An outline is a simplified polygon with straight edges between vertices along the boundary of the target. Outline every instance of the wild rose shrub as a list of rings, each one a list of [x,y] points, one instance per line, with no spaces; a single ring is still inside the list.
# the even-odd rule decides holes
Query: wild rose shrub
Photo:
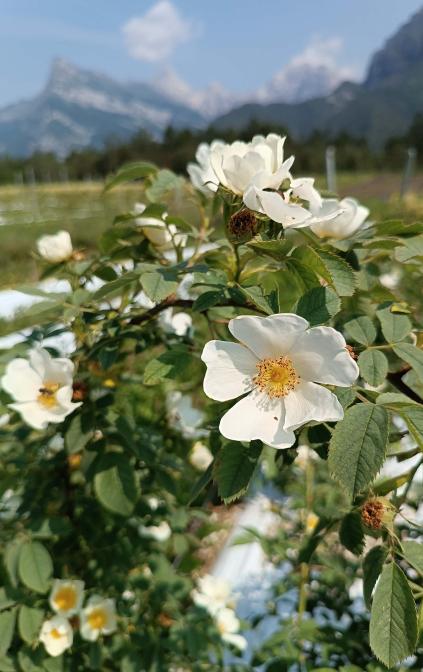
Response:
[[[228,588],[205,576],[201,550],[218,526],[209,513],[210,501],[232,502],[245,495],[260,468],[283,489],[288,469],[296,478],[298,445],[318,459],[330,506],[311,506],[310,497],[292,504],[306,512],[299,539],[290,546],[286,533],[261,542],[276,565],[287,557],[300,574],[297,613],[290,626],[299,646],[290,649],[289,663],[316,670],[307,652],[318,630],[303,630],[315,587],[307,566],[319,558],[338,557],[343,572],[364,576],[364,596],[370,612],[370,644],[377,659],[390,668],[417,650],[422,587],[423,557],[418,525],[401,526],[401,512],[414,496],[423,440],[423,356],[419,331],[420,306],[409,306],[407,284],[395,283],[397,269],[414,284],[420,280],[423,225],[372,221],[369,212],[353,199],[322,198],[311,179],[292,177],[293,157],[283,158],[283,139],[273,134],[244,143],[202,145],[188,169],[192,182],[146,163],[129,164],[107,181],[107,190],[139,178],[141,201],[115,221],[99,242],[97,254],[74,249],[66,231],[41,239],[38,246],[42,276],[68,280],[70,290],[57,293],[31,290],[42,300],[13,322],[10,329],[25,329],[25,340],[2,354],[1,543],[0,670],[32,670],[223,670],[223,648],[242,651],[246,645]],[[389,478],[377,477],[388,455],[417,459],[405,473]],[[74,342],[66,358],[49,339],[66,333]],[[279,640],[258,661],[271,671]],[[313,489],[313,471],[307,471],[306,489]],[[290,512],[280,509],[282,531]],[[251,669],[240,662],[230,669]]]

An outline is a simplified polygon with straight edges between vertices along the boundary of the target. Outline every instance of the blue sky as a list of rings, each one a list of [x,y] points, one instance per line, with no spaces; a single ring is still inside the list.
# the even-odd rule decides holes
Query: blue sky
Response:
[[[213,0],[30,0],[0,0],[0,106],[33,95],[45,84],[52,58],[59,56],[85,67],[98,70],[123,80],[147,80],[157,78],[164,68],[171,66],[191,87],[200,88],[216,80],[234,92],[251,91],[261,86],[297,56],[306,53],[308,57],[330,59],[332,66],[358,77],[362,76],[370,55],[423,4],[423,0]]]

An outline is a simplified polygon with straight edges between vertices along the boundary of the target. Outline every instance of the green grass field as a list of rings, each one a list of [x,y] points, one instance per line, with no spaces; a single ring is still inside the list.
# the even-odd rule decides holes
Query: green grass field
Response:
[[[37,277],[37,266],[32,256],[37,238],[44,233],[52,233],[62,229],[69,230],[76,248],[92,248],[103,231],[109,227],[117,214],[131,210],[135,202],[143,199],[140,186],[132,185],[104,193],[102,183],[65,183],[30,186],[13,186],[0,188],[0,241],[2,272],[0,276],[0,287],[11,287],[16,283],[36,281]],[[372,218],[390,218],[399,217],[414,221],[423,215],[423,175],[415,178],[412,185],[413,193],[402,203],[398,196],[402,176],[395,174],[349,174],[338,176],[338,188],[341,196],[350,195],[356,197],[371,208]],[[325,180],[322,176],[316,181],[320,189],[326,188]]]

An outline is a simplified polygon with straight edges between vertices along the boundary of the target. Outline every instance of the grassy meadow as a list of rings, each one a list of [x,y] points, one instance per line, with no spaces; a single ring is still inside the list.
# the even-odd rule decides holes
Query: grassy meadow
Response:
[[[69,231],[76,248],[92,248],[103,231],[108,228],[117,214],[131,210],[135,202],[142,199],[142,193],[139,185],[132,185],[119,188],[107,193],[103,193],[103,184],[99,182],[80,182],[53,184],[5,186],[0,188],[0,241],[2,272],[0,276],[0,288],[12,287],[16,283],[36,281],[37,269],[32,254],[35,249],[35,242],[40,235],[64,229]],[[414,178],[410,193],[403,202],[399,198],[401,176],[397,174],[344,173],[338,176],[338,190],[341,196],[352,195],[370,207],[373,218],[390,218],[401,217],[411,221],[423,217],[423,174]],[[326,189],[325,177],[317,179],[318,188]]]

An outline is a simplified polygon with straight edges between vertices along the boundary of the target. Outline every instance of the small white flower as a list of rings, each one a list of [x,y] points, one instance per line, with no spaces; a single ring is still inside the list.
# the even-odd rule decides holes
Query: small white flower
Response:
[[[50,263],[59,263],[67,260],[73,255],[73,249],[70,234],[66,231],[60,231],[56,234],[50,235],[45,235],[39,238],[37,242],[37,248],[40,255]]]
[[[160,505],[161,501],[157,497],[153,496],[147,498],[147,502],[150,509],[153,511],[157,510]]]
[[[139,216],[135,219],[136,224],[141,227],[144,234],[159,251],[165,251],[173,248],[173,244],[185,247],[188,236],[178,233],[174,224],[170,224],[166,226],[165,221],[168,213],[164,213],[162,219],[146,216],[147,217]],[[147,207],[144,203],[136,203],[133,210],[141,215]]]
[[[69,621],[65,618],[59,615],[47,620],[43,623],[39,637],[39,640],[43,643],[46,650],[49,655],[55,657],[61,655],[63,652],[71,647],[73,642],[73,631]]]
[[[243,636],[238,634],[240,626],[240,623],[233,610],[227,608],[223,608],[216,613],[215,618],[216,626],[222,638],[222,640],[234,646],[242,651],[246,649],[247,645],[247,641]]]
[[[192,591],[191,595],[193,600],[196,605],[204,608],[213,616],[221,609],[228,606],[232,601],[230,586],[228,582],[221,578],[207,574],[197,580],[197,588]]]
[[[173,333],[179,336],[185,336],[190,330],[192,326],[192,318],[188,313],[182,312],[175,313],[171,307],[161,312],[160,321],[165,331]]]
[[[328,237],[340,240],[351,236],[362,227],[369,214],[369,210],[353,198],[345,198],[341,201],[334,199],[324,199],[320,209],[315,213],[317,222],[310,224],[311,229],[319,238]],[[336,216],[327,218],[335,212],[339,212]]]
[[[113,599],[105,599],[100,596],[95,595],[90,598],[87,604],[81,612],[80,617],[80,633],[82,638],[89,641],[96,641],[100,635],[109,635],[116,631],[117,625],[115,602]]]
[[[202,411],[193,406],[192,397],[189,395],[185,395],[178,391],[173,391],[168,394],[166,401],[169,422],[175,425],[186,438],[198,437],[204,434],[204,430],[201,430],[201,425],[204,419],[204,415]]]
[[[10,522],[17,517],[17,512],[23,501],[21,496],[15,493],[11,488],[5,491],[0,499],[0,520],[4,522]]]
[[[206,194],[210,194],[217,191],[218,186],[215,173],[211,166],[211,162],[210,160],[211,154],[215,149],[223,147],[225,143],[219,140],[214,140],[210,145],[207,143],[201,143],[198,147],[195,156],[197,163],[189,163],[187,167],[187,171],[194,187]]]
[[[226,401],[245,395],[220,420],[220,432],[228,439],[243,441],[258,439],[275,448],[288,448],[295,442],[294,431],[309,421],[336,421],[343,418],[343,410],[336,396],[322,385],[351,386],[359,375],[358,366],[347,351],[344,336],[333,328],[324,326],[309,328],[309,323],[303,318],[294,314],[277,314],[265,318],[254,316],[240,316],[228,322],[229,332],[243,344],[215,340],[207,343],[201,356],[208,368],[204,380],[204,390],[207,396],[218,401]]]
[[[171,534],[171,529],[169,525],[166,521],[162,521],[159,525],[146,526],[140,525],[138,529],[140,536],[153,539],[159,542],[165,542],[170,538]]]
[[[190,463],[197,469],[200,471],[205,471],[212,462],[213,460],[213,456],[210,450],[203,442],[196,441],[193,446],[190,453],[189,458]]]
[[[14,359],[7,365],[5,374],[1,381],[2,387],[15,399],[15,403],[9,404],[10,407],[18,412],[26,423],[35,429],[43,429],[50,423],[61,423],[64,418],[80,406],[82,402],[72,403],[73,388],[72,387],[74,366],[70,359],[62,358],[53,359],[45,349],[35,348],[29,352],[29,361],[21,358]]]
[[[78,613],[82,605],[84,590],[84,582],[79,580],[62,580],[56,579],[53,584],[52,590],[50,595],[49,602],[52,609],[54,611],[61,616],[70,617]]]

